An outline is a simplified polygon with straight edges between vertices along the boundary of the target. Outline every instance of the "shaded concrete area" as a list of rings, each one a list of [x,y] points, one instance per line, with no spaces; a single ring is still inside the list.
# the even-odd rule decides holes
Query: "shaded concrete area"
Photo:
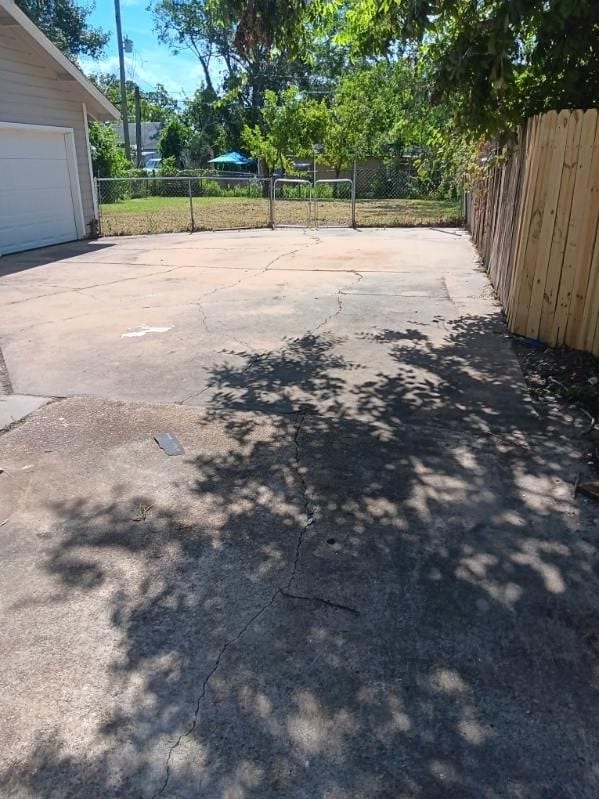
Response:
[[[195,257],[205,259],[167,303],[170,287],[159,288],[160,315],[135,315],[151,287],[147,273],[134,295],[113,287],[115,315],[85,317],[86,288],[73,320],[61,320],[65,349],[50,336],[47,352],[39,326],[51,319],[32,315],[30,329],[10,315],[2,342],[13,386],[76,395],[90,376],[77,373],[85,324],[120,348],[116,366],[98,374],[94,397],[72,396],[46,405],[0,439],[0,539],[2,550],[0,795],[14,797],[151,797],[385,799],[400,797],[595,797],[598,793],[596,702],[599,684],[598,515],[592,504],[572,498],[571,481],[581,466],[575,449],[555,431],[549,438],[531,407],[497,309],[466,238],[445,233],[380,232],[306,242],[302,235],[241,237],[227,262],[202,239]],[[67,261],[13,272],[8,278],[11,302],[39,303],[50,282],[92,284]],[[281,255],[283,274],[260,271],[226,290],[223,273],[254,247],[261,264]],[[190,353],[181,345],[170,373],[164,374],[161,348],[171,330],[121,339],[122,332],[143,332],[143,326],[183,329]],[[172,431],[185,447],[185,456],[169,458],[153,443],[154,434]],[[124,277],[138,245],[132,240],[109,249]],[[204,315],[191,308],[201,289]],[[168,249],[163,236],[147,242]],[[40,348],[38,370],[28,363]],[[44,353],[52,366],[39,374]],[[147,249],[144,263],[162,251]]]

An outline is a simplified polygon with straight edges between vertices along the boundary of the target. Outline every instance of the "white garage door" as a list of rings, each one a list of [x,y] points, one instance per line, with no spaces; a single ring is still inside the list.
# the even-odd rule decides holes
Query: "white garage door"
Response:
[[[78,238],[76,216],[79,199],[79,189],[73,163],[72,134],[45,128],[3,127],[0,123],[0,254],[4,254],[71,240]]]

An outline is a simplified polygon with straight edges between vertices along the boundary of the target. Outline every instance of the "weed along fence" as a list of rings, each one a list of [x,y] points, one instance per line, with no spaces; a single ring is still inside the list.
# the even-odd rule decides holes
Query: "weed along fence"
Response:
[[[599,354],[599,111],[593,110],[551,112],[531,118],[519,132],[517,145],[506,163],[496,167],[469,195],[466,213],[469,228],[506,312],[510,331],[555,346],[565,345]]]
[[[169,232],[276,227],[309,227],[453,225],[462,223],[461,198],[447,198],[433,187],[423,186],[413,175],[379,164],[348,171],[340,176],[329,170],[313,170],[289,177],[263,178],[255,175],[185,174],[170,177],[154,175],[96,179],[101,231],[104,236]]]

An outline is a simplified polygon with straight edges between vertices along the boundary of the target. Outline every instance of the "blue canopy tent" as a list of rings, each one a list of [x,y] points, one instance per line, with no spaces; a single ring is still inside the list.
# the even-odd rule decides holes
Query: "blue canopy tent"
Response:
[[[209,160],[209,164],[215,164],[225,166],[229,166],[246,167],[255,165],[255,160],[247,158],[247,157],[235,151],[230,152]]]

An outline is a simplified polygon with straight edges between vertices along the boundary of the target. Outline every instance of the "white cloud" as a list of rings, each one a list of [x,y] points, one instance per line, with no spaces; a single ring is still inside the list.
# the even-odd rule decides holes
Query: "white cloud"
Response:
[[[171,94],[182,99],[186,96],[191,96],[203,84],[203,75],[201,67],[193,56],[186,56],[182,54],[174,56],[163,50],[155,49],[137,51],[132,55],[125,55],[126,78],[139,83],[142,89],[152,89],[157,83],[161,83]],[[102,72],[119,74],[119,57],[115,55],[96,60],[88,59],[81,59],[81,66],[87,74]]]

